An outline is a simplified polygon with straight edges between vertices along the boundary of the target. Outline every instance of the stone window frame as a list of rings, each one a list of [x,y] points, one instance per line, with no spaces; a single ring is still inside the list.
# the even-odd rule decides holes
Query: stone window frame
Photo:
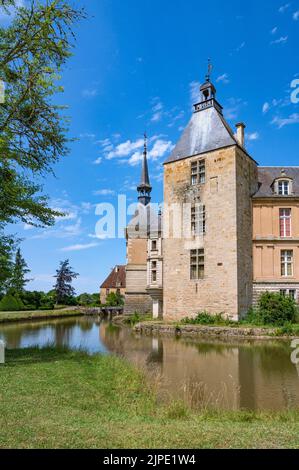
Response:
[[[204,158],[201,158],[192,162],[191,163],[190,173],[191,175],[191,185],[194,186],[200,184],[205,184],[206,180],[206,162]]]
[[[277,178],[274,182],[274,192],[275,194],[283,197],[285,196],[289,196],[293,194],[293,179],[286,176],[281,176],[283,177]],[[287,188],[287,192],[285,192],[286,187]]]
[[[298,297],[298,293],[296,288],[286,288],[284,289],[280,289],[280,294],[284,296],[288,296],[297,301]]]
[[[279,208],[279,227],[280,237],[283,238],[292,238],[292,209],[290,208]],[[288,219],[289,221],[289,226],[288,228],[287,222]],[[289,212],[289,215],[286,215],[287,211]],[[289,228],[289,233],[288,235],[288,230]]]
[[[158,279],[157,272],[158,265],[157,261],[151,261],[151,282],[152,284],[156,283]]]
[[[294,250],[290,249],[289,250],[285,249],[281,251],[281,276],[284,278],[290,278],[294,276]],[[290,267],[290,272],[289,270]]]
[[[192,236],[197,236],[204,235],[206,232],[206,206],[203,204],[197,202],[191,205],[191,230]]]
[[[205,252],[204,248],[200,248],[202,249],[196,249],[190,250],[190,279],[193,280],[202,280],[204,279],[205,269]]]

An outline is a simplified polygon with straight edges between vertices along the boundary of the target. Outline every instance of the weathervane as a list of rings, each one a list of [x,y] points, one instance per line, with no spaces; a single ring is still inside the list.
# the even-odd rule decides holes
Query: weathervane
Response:
[[[211,62],[211,60],[209,57],[208,62],[208,72],[206,76],[206,80],[209,82],[211,77],[212,69],[213,71],[213,66]]]

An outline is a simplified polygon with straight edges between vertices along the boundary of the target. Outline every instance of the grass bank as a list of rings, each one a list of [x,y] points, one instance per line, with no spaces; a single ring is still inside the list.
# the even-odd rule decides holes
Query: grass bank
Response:
[[[122,359],[111,356],[89,356],[81,352],[57,351],[49,348],[41,350],[35,349],[7,351],[7,364],[0,367],[0,448],[207,448],[298,448],[299,422],[299,412],[291,411],[279,414],[269,413],[256,414],[247,412],[195,412],[187,409],[181,404],[157,405],[155,394],[146,384],[143,375]]]
[[[54,310],[39,310],[29,311],[7,312],[0,312],[0,324],[3,323],[23,321],[30,320],[47,319],[51,319],[67,317],[74,316],[80,316],[84,314],[80,310],[64,309],[56,309]]]

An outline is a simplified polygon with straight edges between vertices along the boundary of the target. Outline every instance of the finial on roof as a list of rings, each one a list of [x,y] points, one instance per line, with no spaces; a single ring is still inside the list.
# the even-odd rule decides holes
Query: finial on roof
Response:
[[[208,71],[206,77],[206,81],[209,82],[210,82],[212,72],[213,68],[213,66],[211,62],[211,60],[212,59],[208,58]]]

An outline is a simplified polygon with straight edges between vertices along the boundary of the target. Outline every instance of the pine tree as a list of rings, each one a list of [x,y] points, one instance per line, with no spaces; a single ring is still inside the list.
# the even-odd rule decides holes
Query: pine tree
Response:
[[[12,277],[10,283],[10,290],[15,294],[19,295],[24,291],[26,284],[31,280],[26,278],[26,276],[30,271],[25,260],[22,255],[19,247],[16,253],[15,260],[12,273]]]
[[[56,279],[56,283],[54,287],[56,294],[56,300],[57,304],[62,304],[66,302],[69,298],[75,296],[75,290],[71,284],[73,280],[77,278],[79,274],[74,272],[72,267],[70,267],[68,258],[67,260],[61,262],[58,270],[56,270],[56,275],[54,276]]]

